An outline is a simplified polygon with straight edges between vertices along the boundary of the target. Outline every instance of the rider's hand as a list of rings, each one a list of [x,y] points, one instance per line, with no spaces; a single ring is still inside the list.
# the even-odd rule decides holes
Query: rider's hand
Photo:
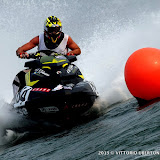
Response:
[[[68,52],[67,55],[68,56],[72,55],[73,57],[74,54],[70,52]]]
[[[29,54],[26,53],[28,52],[24,52],[20,53],[17,53],[17,56],[20,56],[18,57],[23,59],[24,58],[29,58]]]

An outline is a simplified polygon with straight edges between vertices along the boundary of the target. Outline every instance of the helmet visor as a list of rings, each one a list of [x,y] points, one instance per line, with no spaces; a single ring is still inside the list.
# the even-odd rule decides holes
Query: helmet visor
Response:
[[[49,27],[47,31],[49,34],[53,34],[59,32],[60,32],[60,27]]]

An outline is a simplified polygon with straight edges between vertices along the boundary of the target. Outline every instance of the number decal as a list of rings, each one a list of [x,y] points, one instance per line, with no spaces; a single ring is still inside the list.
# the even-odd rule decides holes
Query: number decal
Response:
[[[14,108],[20,107],[25,105],[25,102],[28,100],[29,94],[32,89],[33,88],[29,86],[25,86],[21,91],[17,93],[16,98],[16,103],[14,104]]]

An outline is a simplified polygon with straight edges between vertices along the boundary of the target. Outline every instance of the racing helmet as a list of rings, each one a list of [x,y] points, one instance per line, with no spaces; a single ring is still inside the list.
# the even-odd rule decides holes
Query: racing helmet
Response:
[[[45,20],[44,27],[44,31],[49,35],[47,36],[58,35],[62,30],[62,24],[59,18],[58,18],[54,16],[50,16]]]

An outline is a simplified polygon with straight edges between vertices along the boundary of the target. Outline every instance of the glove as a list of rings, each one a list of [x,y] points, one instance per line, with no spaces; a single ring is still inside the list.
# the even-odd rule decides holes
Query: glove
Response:
[[[17,55],[18,57],[23,59],[24,58],[29,58],[29,54],[28,54],[25,52],[21,53],[17,53]]]
[[[72,55],[73,56],[75,54],[68,52],[67,55],[68,56]]]

